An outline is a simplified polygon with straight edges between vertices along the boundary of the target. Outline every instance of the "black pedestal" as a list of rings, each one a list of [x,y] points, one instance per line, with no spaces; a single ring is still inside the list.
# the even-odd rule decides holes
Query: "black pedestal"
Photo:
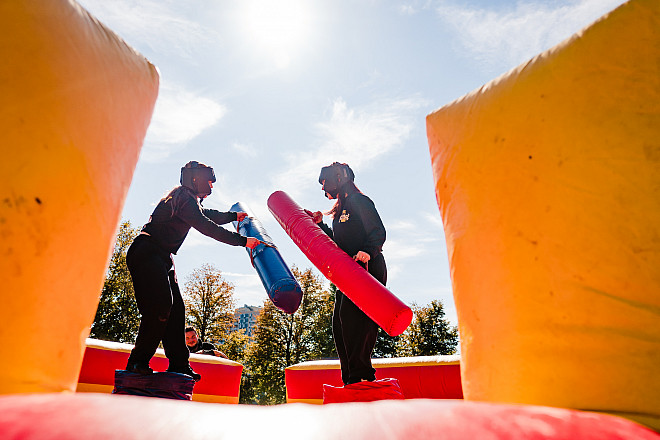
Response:
[[[195,383],[192,377],[180,373],[160,372],[149,375],[142,375],[123,370],[115,370],[115,386],[112,393],[115,394],[130,395],[165,398],[181,400],[192,400],[193,390]]]

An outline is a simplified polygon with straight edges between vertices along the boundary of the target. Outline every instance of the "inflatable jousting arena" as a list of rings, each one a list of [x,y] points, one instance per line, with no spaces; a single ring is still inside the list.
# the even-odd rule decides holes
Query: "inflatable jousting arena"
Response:
[[[265,407],[225,404],[237,403],[241,364],[192,356],[195,368],[226,371],[215,388],[210,383],[191,401],[111,394],[112,378],[107,366],[124,360],[129,347],[87,340],[123,206],[158,93],[159,75],[156,67],[72,0],[13,0],[0,2],[0,149],[0,277],[3,281],[0,312],[0,436],[4,439],[49,438],[88,439],[244,438],[247,425],[252,438],[323,439],[428,438],[477,439],[660,439],[660,100],[660,1],[630,0],[560,44],[427,116],[427,134],[437,200],[444,226],[461,340],[461,359],[437,357],[375,361],[380,379],[398,375],[402,388],[414,398],[320,405],[319,386],[336,384],[338,363],[316,361],[287,368],[287,404]],[[400,323],[392,320],[390,332],[399,332]]]

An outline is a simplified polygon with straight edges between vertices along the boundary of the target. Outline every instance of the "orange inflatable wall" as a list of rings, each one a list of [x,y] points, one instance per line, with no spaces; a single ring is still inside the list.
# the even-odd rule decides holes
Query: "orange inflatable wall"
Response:
[[[424,398],[439,399],[462,399],[463,395],[461,386],[460,367],[460,356],[420,356],[418,357],[378,359],[372,359],[372,364],[376,370],[376,379],[396,378],[406,399]],[[323,384],[342,387],[340,365],[338,360],[326,360],[322,361],[307,361],[287,367],[285,371],[286,390],[288,403],[295,403],[300,402],[318,404],[323,404]]]
[[[74,2],[63,0],[12,0],[0,2],[0,146],[0,278],[2,282],[0,317],[0,393],[75,390],[89,329],[93,320],[120,216],[158,92],[158,74],[156,68]]]
[[[239,363],[218,357],[196,354],[191,354],[190,361],[193,370],[202,375],[202,380],[195,383],[192,401],[238,404],[243,366]],[[76,391],[83,392],[111,393],[114,388],[115,370],[124,370],[133,345],[91,339],[87,339],[86,348],[79,377]],[[150,364],[155,371],[165,371],[168,367],[168,361],[162,349],[158,349]]]
[[[427,129],[438,203],[444,224],[461,339],[463,389],[467,400],[537,404],[620,414],[660,430],[660,164],[660,3],[656,0],[631,0],[573,37],[466,96],[428,115]]]

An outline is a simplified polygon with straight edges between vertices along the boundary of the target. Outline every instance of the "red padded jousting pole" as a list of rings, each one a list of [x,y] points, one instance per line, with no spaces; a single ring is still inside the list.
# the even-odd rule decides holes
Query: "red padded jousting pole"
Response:
[[[391,336],[396,336],[402,333],[412,321],[412,310],[342,250],[336,244],[312,219],[304,210],[283,191],[277,191],[269,196],[267,203],[270,211],[285,231],[306,256],[321,272],[329,280],[346,295],[366,314]]]

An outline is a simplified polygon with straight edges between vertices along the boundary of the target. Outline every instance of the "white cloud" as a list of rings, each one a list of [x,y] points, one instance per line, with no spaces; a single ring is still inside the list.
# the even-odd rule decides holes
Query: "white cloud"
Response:
[[[316,147],[305,153],[289,157],[289,169],[275,177],[276,187],[284,188],[294,196],[298,193],[298,188],[307,188],[310,182],[316,181],[320,168],[334,161],[348,163],[356,173],[362,168],[366,168],[376,159],[402,145],[408,137],[413,127],[414,111],[422,105],[421,100],[406,99],[379,101],[362,108],[351,108],[341,97],[333,102],[329,119],[315,125],[318,140]]]
[[[435,251],[433,249],[444,248],[444,234],[441,223],[436,215],[426,212],[421,212],[412,217],[411,220],[399,220],[387,225],[388,232],[392,232],[393,234],[389,234],[383,250],[387,256],[387,260],[402,264],[407,260],[415,259],[420,256],[427,256]],[[391,238],[394,234],[396,238]]]
[[[434,227],[438,228],[442,231],[443,230],[443,226],[442,219],[438,211],[436,211],[432,213],[427,212],[423,213],[422,214],[423,218],[430,224]]]
[[[206,129],[216,124],[225,114],[227,110],[224,106],[208,98],[194,94],[177,85],[162,82],[151,123],[148,130],[141,158],[147,161],[157,161],[166,157],[174,151],[184,148],[186,144]]]
[[[227,278],[230,279],[240,280],[241,284],[247,286],[262,286],[261,280],[260,280],[259,276],[253,273],[252,274],[232,272],[222,272],[222,275]]]
[[[267,294],[258,275],[254,274],[248,274],[229,272],[224,272],[221,274],[234,285],[234,296],[237,306],[241,306],[244,304],[262,306],[264,300],[268,298]]]
[[[181,247],[182,250],[188,250],[186,249],[202,246],[208,246],[217,244],[215,241],[209,239],[195,229],[191,228],[184,242]]]
[[[218,39],[217,33],[194,22],[185,18],[186,9],[181,7],[180,2],[169,0],[78,0],[80,4],[129,43],[136,41],[158,54],[173,55],[192,60],[204,42]]]
[[[388,280],[395,278],[400,275],[400,274],[405,273],[403,265],[388,262],[387,265],[387,270]]]
[[[408,240],[394,240],[388,239],[383,246],[383,252],[387,257],[387,261],[397,262],[401,260],[405,260],[411,258],[416,257],[425,252],[424,247]]]
[[[402,15],[406,15],[410,16],[420,12],[429,8],[433,0],[410,0],[398,5],[397,9]]]
[[[413,15],[417,12],[414,6],[410,4],[405,4],[407,5],[403,5],[399,6],[399,11],[404,15]]]
[[[257,157],[257,152],[256,148],[251,145],[244,144],[239,142],[234,142],[230,145],[232,149],[237,152],[241,155],[248,158],[253,158]]]
[[[516,2],[515,7],[504,10],[491,10],[471,8],[444,2],[439,5],[436,10],[440,18],[458,32],[460,43],[467,52],[466,56],[473,56],[490,68],[507,69],[514,67],[562,41],[624,2],[624,0],[575,0],[560,2]]]
[[[391,223],[389,224],[387,229],[390,230],[409,230],[413,228],[414,226],[414,222],[405,220],[398,220]]]
[[[415,107],[414,101],[404,100],[379,103],[367,109],[350,109],[344,99],[338,99],[333,104],[332,115],[330,121],[318,123],[316,127],[319,134],[324,140],[320,150],[325,154],[336,155],[341,159],[350,156],[355,167],[358,167],[367,161],[386,153],[400,144],[408,135],[411,129],[411,123],[407,119],[406,113]]]

